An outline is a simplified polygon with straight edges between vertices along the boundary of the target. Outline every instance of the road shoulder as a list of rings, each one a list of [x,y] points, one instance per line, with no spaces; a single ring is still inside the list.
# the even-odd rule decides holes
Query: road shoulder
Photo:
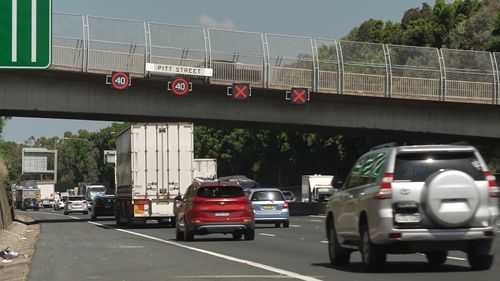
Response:
[[[0,257],[0,281],[17,281],[26,280],[29,272],[29,265],[34,253],[36,244],[40,230],[40,225],[35,223],[35,221],[30,217],[23,215],[16,215],[15,221],[13,223],[7,230],[0,230],[0,250],[5,249],[7,246],[11,250],[15,251],[19,253],[19,257],[11,260],[8,262],[4,262],[4,259]]]

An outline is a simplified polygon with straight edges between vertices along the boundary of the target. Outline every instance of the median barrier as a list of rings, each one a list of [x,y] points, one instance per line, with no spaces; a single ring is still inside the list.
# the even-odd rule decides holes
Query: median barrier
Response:
[[[321,215],[325,214],[327,202],[289,202],[289,211],[291,216],[317,215]]]

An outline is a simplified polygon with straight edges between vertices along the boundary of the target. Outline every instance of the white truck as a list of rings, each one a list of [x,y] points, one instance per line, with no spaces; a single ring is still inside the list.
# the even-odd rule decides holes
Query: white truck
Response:
[[[55,202],[55,185],[53,181],[37,181],[36,185],[40,190],[40,199],[42,203],[42,206],[46,208],[52,208]]]
[[[206,158],[208,159],[194,159],[193,167],[194,169],[194,177],[200,179],[208,179],[212,180],[217,179],[217,161],[216,159],[212,159]]]
[[[317,202],[326,201],[330,198],[329,197],[337,190],[332,186],[334,177],[333,175],[319,175],[302,175],[302,202],[319,201]]]
[[[194,177],[193,164],[194,153],[193,136],[193,123],[143,123],[133,125],[119,135],[116,144],[116,176],[117,182],[115,210],[117,225],[124,225],[144,224],[148,220],[155,220],[162,224],[175,224],[176,197],[184,194],[186,190],[193,181]]]

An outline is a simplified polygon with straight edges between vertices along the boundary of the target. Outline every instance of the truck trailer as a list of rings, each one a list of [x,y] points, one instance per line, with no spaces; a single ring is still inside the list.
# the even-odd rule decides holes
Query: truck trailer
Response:
[[[41,196],[41,192],[39,188],[18,187],[15,192],[15,205],[17,209],[25,210],[29,208],[32,208],[38,211],[40,202]]]
[[[215,159],[205,158],[207,159],[194,159],[193,167],[194,169],[194,177],[200,179],[215,180],[217,177],[217,160]]]
[[[333,187],[333,183],[334,175],[302,175],[302,202],[315,201],[319,202],[323,201],[327,201],[332,194],[338,190]]]
[[[194,156],[193,133],[193,123],[142,123],[134,124],[118,136],[116,144],[116,177],[117,181],[115,211],[117,225],[125,225],[144,224],[148,220],[155,220],[162,224],[175,224],[176,197],[183,194],[194,179],[193,160]]]

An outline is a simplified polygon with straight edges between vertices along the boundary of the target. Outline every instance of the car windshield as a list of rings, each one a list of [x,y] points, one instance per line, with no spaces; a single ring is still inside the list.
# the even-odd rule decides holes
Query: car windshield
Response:
[[[464,172],[471,176],[475,180],[484,180],[484,176],[481,167],[480,163],[472,152],[449,153],[445,152],[436,152],[422,153],[406,153],[397,155],[396,160],[394,174],[394,180],[415,181],[425,181],[429,176],[437,171],[447,169],[456,170]]]
[[[255,191],[252,195],[251,201],[284,201],[284,199],[283,194],[279,191],[257,191],[256,193]]]
[[[244,196],[244,193],[242,188],[238,186],[210,186],[208,187],[202,187],[197,191],[197,195],[198,197],[207,198],[235,198]]]
[[[67,200],[72,201],[80,201],[85,200],[85,197],[81,196],[75,196],[73,197],[69,197],[69,199]]]

